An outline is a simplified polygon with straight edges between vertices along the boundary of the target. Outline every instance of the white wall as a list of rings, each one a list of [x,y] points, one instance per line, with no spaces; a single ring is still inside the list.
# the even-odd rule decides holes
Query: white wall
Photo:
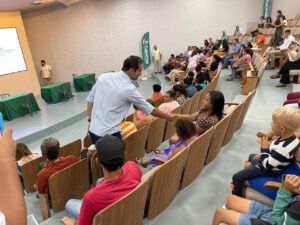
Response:
[[[271,12],[271,16],[274,21],[275,17],[275,12],[278,10],[282,10],[283,14],[288,18],[286,19],[291,19],[295,18],[296,14],[299,13],[300,13],[300,1],[298,0],[273,0],[272,3]]]
[[[231,35],[237,23],[246,30],[246,23],[250,21],[256,21],[262,13],[262,0],[256,0],[146,0],[88,0],[68,8],[54,10],[50,9],[35,13],[23,15],[25,27],[36,66],[38,69],[40,59],[45,59],[53,68],[57,80],[70,80],[72,73],[96,72],[97,74],[107,71],[120,69],[124,59],[131,54],[141,55],[140,42],[142,36],[145,32],[150,31],[150,45],[157,44],[161,50],[166,61],[170,53],[177,54],[184,51],[188,45],[202,45],[204,39],[210,37],[218,38],[222,30],[226,30]]]

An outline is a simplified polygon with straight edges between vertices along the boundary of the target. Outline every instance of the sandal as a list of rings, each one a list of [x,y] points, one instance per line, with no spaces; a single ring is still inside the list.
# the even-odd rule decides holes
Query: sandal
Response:
[[[155,154],[163,154],[164,152],[162,150],[156,149],[154,151]]]
[[[144,164],[144,159],[141,157],[137,157],[135,161],[136,163],[144,168],[147,168],[147,165]]]
[[[233,77],[229,77],[225,80],[229,81],[233,81],[234,78]]]
[[[280,84],[276,85],[276,87],[286,87],[286,84],[278,83]]]

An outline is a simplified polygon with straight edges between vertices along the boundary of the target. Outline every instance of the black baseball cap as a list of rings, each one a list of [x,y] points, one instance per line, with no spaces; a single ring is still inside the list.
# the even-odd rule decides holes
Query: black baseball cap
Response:
[[[99,139],[96,143],[96,148],[98,156],[98,157],[102,163],[106,165],[117,164],[119,163],[122,164],[124,160],[124,153],[125,147],[121,139],[117,137],[109,135],[107,135],[102,138]]]

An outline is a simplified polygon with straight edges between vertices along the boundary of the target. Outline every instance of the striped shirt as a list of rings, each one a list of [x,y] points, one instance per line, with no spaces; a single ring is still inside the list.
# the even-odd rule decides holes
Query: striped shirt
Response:
[[[291,163],[295,161],[295,154],[299,147],[299,142],[298,138],[294,135],[284,140],[277,139],[272,142],[269,149],[262,149],[261,152],[262,152],[261,157],[261,163],[258,165],[263,169],[265,169],[271,172],[279,173],[288,168],[291,164]]]

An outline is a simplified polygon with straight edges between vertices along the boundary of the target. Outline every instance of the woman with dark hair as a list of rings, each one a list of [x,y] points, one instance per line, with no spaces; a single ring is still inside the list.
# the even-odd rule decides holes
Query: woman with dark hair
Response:
[[[223,62],[222,58],[216,54],[213,55],[213,60],[209,67],[209,71],[214,71],[218,69],[218,66],[220,62]]]
[[[282,12],[281,10],[277,10],[276,12],[275,29],[274,39],[273,46],[275,47],[279,46],[282,39],[282,38],[284,23]]]
[[[205,49],[209,48],[209,43],[207,39],[205,39],[204,42],[204,47]]]
[[[227,81],[232,81],[235,77],[236,79],[236,73],[242,70],[245,66],[245,65],[250,64],[252,60],[251,57],[252,50],[251,49],[246,47],[243,52],[243,54],[241,58],[237,61],[232,64],[231,67],[232,74],[228,76]]]
[[[267,17],[267,19],[265,27],[268,28],[273,28],[274,27],[273,22],[271,17]]]
[[[138,164],[146,168],[146,167],[151,164],[153,168],[154,167],[158,166],[160,161],[162,161],[158,159],[162,159],[163,162],[172,158],[177,154],[182,151],[192,142],[196,139],[196,129],[195,124],[188,120],[180,119],[178,120],[177,120],[175,125],[176,129],[176,132],[178,136],[178,140],[175,144],[171,144],[168,148],[161,152],[158,150],[155,151],[156,154],[149,160],[143,158],[139,158],[139,156],[136,160],[137,164]]]
[[[266,22],[263,16],[261,16],[259,20],[257,28],[258,27],[259,28],[263,28],[264,27]]]
[[[173,86],[173,90],[177,93],[176,94],[175,98],[179,105],[183,105],[186,100],[188,99],[187,94],[187,92],[184,86],[179,84],[177,84]]]
[[[206,94],[206,95],[202,103],[201,109],[197,112],[194,113],[190,115],[176,114],[175,116],[178,118],[187,119],[191,121],[196,121],[196,130],[199,135],[200,135],[209,129],[216,124],[222,119],[223,115],[224,105],[225,101],[223,93],[219,91],[211,91]],[[172,139],[172,143],[174,143],[173,140],[173,136]]]

